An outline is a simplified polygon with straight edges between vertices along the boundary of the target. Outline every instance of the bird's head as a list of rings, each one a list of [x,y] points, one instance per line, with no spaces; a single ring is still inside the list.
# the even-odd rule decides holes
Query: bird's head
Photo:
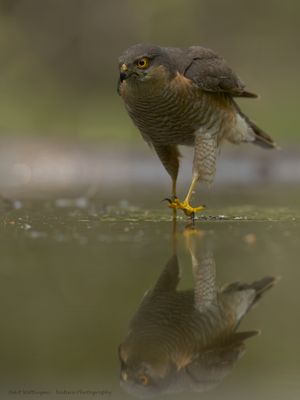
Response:
[[[119,65],[120,81],[121,83],[126,80],[129,84],[137,84],[141,82],[150,82],[158,81],[165,78],[171,73],[171,60],[166,50],[159,46],[144,44],[138,44],[128,48],[119,58]]]

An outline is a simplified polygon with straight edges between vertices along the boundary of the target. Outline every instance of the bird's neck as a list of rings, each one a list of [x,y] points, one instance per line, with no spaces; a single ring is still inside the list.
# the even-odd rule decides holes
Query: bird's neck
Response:
[[[137,98],[142,97],[146,98],[147,97],[158,96],[163,93],[165,86],[165,82],[163,85],[160,79],[150,79],[144,81],[132,80],[124,81],[121,86],[121,95],[127,97],[132,97]]]

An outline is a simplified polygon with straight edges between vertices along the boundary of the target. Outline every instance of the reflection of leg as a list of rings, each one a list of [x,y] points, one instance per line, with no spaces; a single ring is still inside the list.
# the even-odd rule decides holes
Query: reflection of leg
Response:
[[[212,253],[208,251],[207,253],[202,255],[198,261],[194,259],[193,266],[193,271],[195,283],[195,302],[197,309],[205,308],[215,303],[216,301],[216,274],[215,261]]]
[[[153,293],[165,291],[175,291],[177,286],[179,282],[179,267],[177,253],[177,221],[175,218],[172,222],[172,230],[171,235],[172,241],[172,252],[173,254],[168,261],[154,286]]]
[[[186,235],[187,239],[187,244],[192,260],[192,268],[195,284],[194,294],[195,298],[195,305],[198,310],[209,307],[216,302],[217,293],[216,282],[216,270],[214,257],[212,252],[207,247],[205,241],[205,236],[203,239],[203,232],[195,230],[189,230]]]
[[[171,236],[172,240],[171,239],[172,247],[172,251],[174,255],[177,255],[177,221],[176,216],[175,214],[175,218],[173,218],[172,223],[172,232]],[[176,213],[176,209],[175,212]]]

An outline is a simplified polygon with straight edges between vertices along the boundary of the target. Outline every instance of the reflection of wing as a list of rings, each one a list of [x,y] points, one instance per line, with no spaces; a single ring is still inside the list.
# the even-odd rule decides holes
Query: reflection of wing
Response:
[[[168,291],[175,291],[177,286],[179,282],[179,268],[178,259],[177,255],[173,255],[168,261],[164,269],[160,275],[153,289],[153,293],[157,292]]]
[[[164,306],[168,307],[169,301],[168,303],[169,294],[175,293],[177,286],[179,282],[179,267],[177,255],[173,255],[168,261],[155,284],[153,288],[148,290],[144,295],[142,299],[141,303],[138,309],[132,319],[130,323],[131,328],[135,324],[142,324],[150,311],[153,316],[156,312],[158,318],[164,307]],[[163,294],[163,297],[158,299],[158,301],[154,301],[156,297],[160,297],[160,294]]]
[[[253,336],[257,335],[257,331],[236,333],[231,336],[230,341],[226,345],[208,350],[200,354],[191,364],[186,367],[186,373],[190,376],[192,385],[194,391],[205,391],[219,384],[232,369],[235,364],[241,357],[244,353],[245,349],[244,340]]]

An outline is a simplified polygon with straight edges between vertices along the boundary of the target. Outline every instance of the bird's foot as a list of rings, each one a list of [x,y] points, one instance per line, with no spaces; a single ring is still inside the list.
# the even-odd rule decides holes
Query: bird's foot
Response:
[[[174,199],[165,199],[169,202],[168,207],[169,207],[173,209],[181,209],[186,215],[191,217],[193,218],[196,212],[198,212],[202,211],[205,207],[204,205],[201,205],[197,207],[192,207],[186,200],[182,202],[176,197],[172,198]]]

